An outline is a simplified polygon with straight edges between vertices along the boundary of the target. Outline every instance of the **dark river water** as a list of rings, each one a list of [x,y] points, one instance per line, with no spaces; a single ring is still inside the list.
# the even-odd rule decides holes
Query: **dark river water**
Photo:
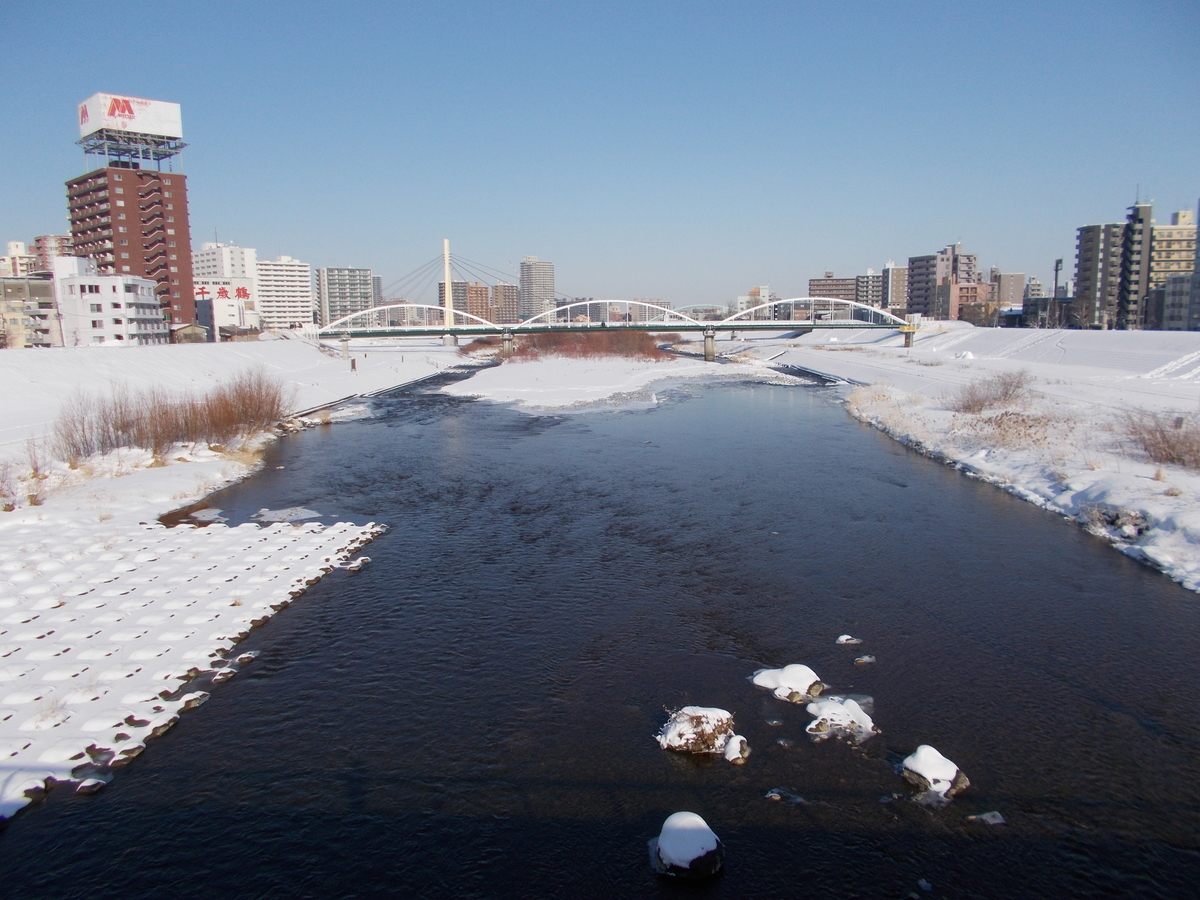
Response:
[[[0,834],[0,895],[25,898],[532,897],[1194,897],[1200,884],[1200,599],[1058,518],[910,452],[844,414],[833,388],[733,384],[676,390],[656,410],[545,417],[438,395],[403,393],[374,401],[378,417],[305,432],[277,443],[262,474],[212,498],[238,522],[261,507],[307,506],[327,515],[390,524],[360,575],[335,572],[241,645],[262,654],[92,798],[59,789]],[[747,681],[756,668],[806,662],[834,689],[873,695],[880,734],[859,748],[807,739],[805,708],[775,700]],[[701,814],[726,844],[726,874],[709,884],[678,884],[650,874],[645,846],[667,815],[683,809]],[[729,709],[753,750],[745,767],[662,752],[653,739],[669,710],[689,703]],[[918,806],[893,766],[920,743],[931,743],[968,773],[973,786],[943,810]],[[992,828],[964,818],[995,809],[1009,824]],[[765,799],[778,786],[805,798],[805,804]],[[834,645],[843,631],[865,639],[860,648]],[[862,652],[878,657],[873,666],[852,665]]]

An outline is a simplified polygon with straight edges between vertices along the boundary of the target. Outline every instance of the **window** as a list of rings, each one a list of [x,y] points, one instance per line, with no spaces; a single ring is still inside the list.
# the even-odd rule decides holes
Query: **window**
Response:
[[[92,340],[93,343],[100,344],[104,342],[104,336],[93,336]]]
[[[118,228],[118,232],[121,233],[126,233],[128,229],[124,226],[119,226]]]
[[[163,195],[165,197],[171,197],[172,193],[169,191],[165,191]]]
[[[138,286],[133,284],[125,284],[125,293],[138,293]]]
[[[118,334],[114,336],[116,340],[120,341],[124,340],[124,336],[120,334]]]
[[[174,235],[175,233],[175,229],[167,229],[166,232],[169,235]]]
[[[119,240],[119,245],[123,246],[127,246],[128,244],[128,239],[123,238]]]
[[[169,257],[172,260],[177,260],[177,255],[175,254],[170,254]],[[175,271],[175,268],[171,270]]]
[[[127,252],[122,252],[120,255],[122,259],[129,259],[129,253]]]
[[[90,307],[90,312],[97,313],[102,312],[102,304],[94,303],[89,305]]]
[[[113,173],[112,178],[115,181],[121,181],[124,179],[120,173]]]
[[[163,184],[170,184],[172,183],[171,178],[163,178],[162,181]]]
[[[103,320],[91,320],[91,327],[94,329],[103,329]]]
[[[121,309],[122,307],[121,303],[117,302],[113,302],[111,305],[113,309]]]
[[[173,204],[169,203],[165,204],[165,209],[172,210],[173,208]],[[118,201],[118,204],[121,205],[123,201]]]
[[[117,215],[118,220],[124,220],[127,218],[126,217],[125,213],[118,213],[118,217]]]
[[[116,205],[119,207],[123,207],[126,203],[122,200],[118,200],[117,202],[116,200]]]
[[[118,326],[123,324],[123,320],[120,318],[114,318],[112,321],[113,325],[117,325]]]
[[[168,247],[171,248],[175,248],[176,246],[176,242],[174,241],[169,241],[168,243]]]
[[[114,189],[114,193],[119,194],[123,194],[123,187],[118,187]]]
[[[125,266],[122,266],[122,271],[127,273],[131,271],[131,267],[127,265],[123,265]]]
[[[169,223],[174,223],[174,217],[172,216],[167,216],[165,220]],[[174,231],[172,230],[168,230],[168,233],[172,233],[173,235]]]

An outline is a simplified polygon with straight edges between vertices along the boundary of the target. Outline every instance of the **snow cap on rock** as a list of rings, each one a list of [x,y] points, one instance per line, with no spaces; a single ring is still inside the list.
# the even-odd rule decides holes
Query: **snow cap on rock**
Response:
[[[663,749],[694,753],[723,753],[728,742],[734,735],[732,714],[724,709],[686,706],[671,714],[656,739]]]
[[[969,786],[969,781],[956,765],[931,746],[922,744],[903,761],[903,773],[905,778],[924,790],[945,799],[951,798]]]
[[[665,820],[658,838],[650,841],[651,865],[657,873],[680,877],[706,877],[716,874],[723,866],[723,845],[701,816],[691,812],[675,812]]]
[[[808,665],[792,664],[779,669],[762,669],[755,672],[752,679],[754,684],[772,691],[777,698],[794,702],[808,702],[811,698],[819,695],[824,688],[815,672]]]

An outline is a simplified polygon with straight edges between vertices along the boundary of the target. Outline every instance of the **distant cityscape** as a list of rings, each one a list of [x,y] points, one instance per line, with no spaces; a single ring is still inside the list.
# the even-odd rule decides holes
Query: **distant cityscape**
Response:
[[[65,181],[69,234],[36,236],[31,242],[9,241],[0,262],[0,348],[26,348],[112,344],[135,345],[256,339],[265,331],[310,331],[356,314],[360,323],[392,326],[440,323],[446,296],[445,279],[437,282],[437,300],[420,300],[437,275],[428,265],[387,291],[370,267],[313,267],[288,255],[259,260],[256,249],[216,240],[193,247],[189,221],[187,178],[173,169],[185,145],[179,104],[99,93],[79,104],[80,141],[87,172]],[[1200,330],[1200,274],[1196,267],[1197,210],[1171,211],[1169,224],[1156,223],[1152,203],[1129,206],[1123,220],[1077,227],[1075,260],[1056,260],[1052,285],[1020,272],[982,271],[977,254],[965,252],[960,244],[846,277],[829,270],[807,282],[807,296],[841,300],[888,311],[899,317],[966,321],[981,327],[1153,330]],[[474,280],[452,280],[449,300],[455,309],[499,325],[537,317],[606,322],[647,321],[669,303],[657,298],[597,299],[556,294],[554,263],[525,255],[515,285],[495,271],[474,273]],[[767,283],[725,303],[678,305],[695,319],[719,320],[737,312],[758,320],[787,319],[792,312]]]

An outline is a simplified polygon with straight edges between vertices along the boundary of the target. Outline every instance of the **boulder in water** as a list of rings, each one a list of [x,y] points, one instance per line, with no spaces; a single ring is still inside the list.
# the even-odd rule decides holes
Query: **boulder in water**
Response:
[[[792,664],[779,669],[762,669],[755,672],[752,678],[754,684],[772,691],[774,695],[779,699],[797,703],[807,703],[822,692],[825,687],[811,668],[802,664]]]
[[[662,748],[679,752],[720,754],[724,752],[727,744],[734,735],[732,714],[724,709],[687,706],[672,713],[656,738]]]
[[[970,783],[964,773],[952,762],[930,745],[920,745],[915,752],[903,761],[902,773],[906,780],[921,789],[922,793],[917,798],[919,802],[928,802],[938,805],[947,802],[968,787]]]

